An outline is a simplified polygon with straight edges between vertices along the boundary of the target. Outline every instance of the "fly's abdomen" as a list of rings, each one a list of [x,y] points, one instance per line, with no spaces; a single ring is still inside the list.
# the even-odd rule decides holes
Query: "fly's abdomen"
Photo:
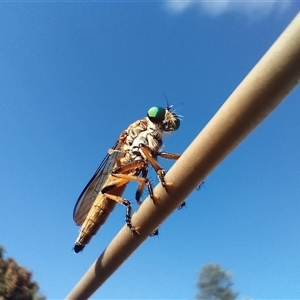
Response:
[[[89,212],[86,219],[82,225],[80,233],[75,243],[74,252],[78,253],[89,243],[93,236],[97,233],[99,229],[105,222],[108,217],[115,206],[117,202],[109,200],[100,192]]]

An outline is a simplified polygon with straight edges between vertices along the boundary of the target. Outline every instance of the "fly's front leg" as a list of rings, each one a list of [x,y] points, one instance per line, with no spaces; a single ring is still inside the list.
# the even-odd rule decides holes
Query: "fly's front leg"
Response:
[[[165,181],[165,171],[157,162],[153,157],[151,151],[151,149],[147,146],[143,144],[139,144],[140,148],[147,160],[152,166],[154,168],[161,183],[167,192],[169,192],[173,185],[173,183]],[[166,152],[162,152],[157,155],[159,155],[165,158],[174,159],[178,159],[180,155],[168,153]]]
[[[168,159],[178,160],[181,155],[180,154],[176,154],[168,152],[160,152],[157,154],[163,158]]]
[[[156,155],[163,157],[162,158],[168,159],[172,159],[175,160],[179,159],[180,155],[181,154],[177,154],[168,152],[160,152]],[[165,175],[164,173],[163,177]],[[172,182],[171,185],[172,187]],[[159,174],[158,175],[159,177]]]
[[[177,160],[180,156],[181,155],[167,152],[161,152],[159,153],[158,154],[158,155],[164,158],[168,159],[172,159]],[[184,207],[186,207],[186,203],[184,201],[178,208],[178,210],[180,210]],[[204,182],[202,182],[197,189],[198,190]]]

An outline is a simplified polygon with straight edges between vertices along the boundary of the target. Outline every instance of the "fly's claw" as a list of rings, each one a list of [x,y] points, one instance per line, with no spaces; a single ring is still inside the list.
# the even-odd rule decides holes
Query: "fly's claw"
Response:
[[[162,182],[162,184],[165,189],[168,194],[173,187],[173,183],[169,182]],[[155,205],[157,205],[159,203],[160,199],[161,198],[157,195],[153,194],[151,197],[152,200]]]
[[[157,195],[153,195],[152,198],[152,200],[155,206],[156,205],[159,203],[160,199],[161,198]]]
[[[128,227],[130,230],[132,234],[132,235],[137,236],[141,235],[140,234],[140,227],[136,227],[132,226],[131,222],[126,222]]]
[[[171,189],[172,191],[173,186],[174,186],[172,182],[165,182],[164,180],[160,182],[162,183],[162,184],[167,193],[170,193]]]
[[[173,187],[174,186],[172,182],[164,182],[164,188],[165,188],[167,193],[169,193]]]
[[[139,233],[140,227],[133,227],[131,228],[130,228],[133,235],[138,236],[140,235],[140,231]]]
[[[157,172],[157,174],[159,179],[161,183],[165,189],[168,194],[171,190],[173,186],[173,183],[171,182],[166,182],[165,179],[165,174],[166,174],[164,170],[162,169]]]

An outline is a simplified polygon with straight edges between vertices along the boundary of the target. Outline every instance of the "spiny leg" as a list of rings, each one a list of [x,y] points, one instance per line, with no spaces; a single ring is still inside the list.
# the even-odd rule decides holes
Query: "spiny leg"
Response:
[[[147,185],[149,194],[152,199],[154,202],[159,200],[159,197],[154,195],[153,193],[153,189],[151,183],[148,179],[147,177],[148,169],[148,165],[145,161],[141,160],[137,160],[139,161],[134,161],[124,165],[118,167],[112,170],[111,174],[112,176],[117,178],[121,178],[127,181],[127,182],[131,181],[135,181],[139,182],[139,185],[136,194],[136,201],[140,206],[142,202],[140,201],[145,185]],[[110,185],[106,187],[105,186],[106,191],[110,189]],[[141,177],[137,176],[141,173]]]
[[[168,193],[168,188],[173,186],[173,184],[171,183],[167,183],[164,178],[165,176],[165,172],[153,157],[151,153],[151,149],[148,147],[142,144],[140,144],[140,148],[141,147],[143,152],[147,158],[150,164],[152,165],[156,172],[160,181]],[[164,158],[177,160],[180,156],[179,154],[175,154],[167,152],[161,152],[157,154]],[[150,237],[156,236],[160,233],[157,227],[150,235]],[[182,208],[180,205],[180,209]]]
[[[147,170],[145,165],[145,167],[141,169],[142,175],[142,177],[135,176],[131,175],[117,173],[115,174],[113,173],[119,171],[123,168],[121,167],[117,168],[113,171],[111,175],[120,179],[129,180],[134,180],[140,182],[136,193],[136,198],[138,205],[142,205],[142,201],[140,201],[141,196],[143,192],[145,185],[147,185],[149,193],[150,196],[154,203],[155,205],[159,199],[158,196],[153,195],[153,188],[151,183],[147,177],[148,170]],[[150,237],[157,236],[158,234],[158,229],[157,227],[150,235]],[[131,215],[131,206],[129,207],[128,205],[129,214]]]
[[[133,234],[140,235],[139,231],[140,227],[134,227],[131,222],[132,209],[130,201],[123,198],[119,196],[106,193],[103,193],[107,198],[117,202],[124,205],[126,208],[126,223],[129,228]]]
[[[178,154],[171,153],[167,152],[162,152],[158,153],[158,155],[164,158],[168,159],[172,159],[176,160],[179,159],[180,155]],[[186,203],[184,201],[178,208],[178,210],[180,210],[184,207],[186,207]],[[200,189],[200,188],[204,182],[204,180],[199,186],[197,189],[197,190]]]
[[[139,236],[139,227],[133,227],[131,221],[131,215],[132,209],[130,201],[125,199],[120,196],[116,195],[113,194],[113,190],[117,188],[119,188],[127,184],[130,180],[127,178],[114,178],[116,179],[110,181],[110,183],[103,187],[101,191],[101,193],[109,199],[117,202],[124,205],[126,208],[126,223],[127,225],[134,234],[138,234]],[[111,191],[111,193],[108,192]]]
[[[139,204],[141,204],[141,203],[140,199],[145,186],[146,185],[147,185],[148,191],[150,196],[154,203],[155,205],[159,201],[159,197],[153,193],[153,188],[151,183],[148,178],[145,178],[132,175],[124,174],[119,174],[121,173],[114,174],[112,173],[111,175],[117,178],[126,180],[127,182],[132,181],[136,181],[140,183],[138,189],[136,193],[136,199]],[[110,187],[108,186],[103,189],[106,189]]]
[[[142,204],[141,198],[145,187],[145,183],[141,182],[140,182],[137,189],[135,196],[135,198],[139,206]],[[146,163],[145,166],[141,169],[140,176],[143,178],[147,179],[148,171],[148,166]],[[148,191],[151,187],[152,194],[153,196],[153,192],[152,185],[150,185],[150,187],[148,185]]]
[[[161,156],[162,158],[169,159],[177,160],[181,156],[180,154],[176,154],[168,152],[162,151],[164,152],[159,152],[157,155]]]
[[[141,144],[140,145],[140,149],[141,147],[144,154],[147,158],[150,164],[152,165],[156,172],[160,181],[168,193],[168,188],[172,187],[173,185],[171,182],[167,183],[165,180],[165,172],[162,168],[156,161],[153,157],[151,153],[151,149],[145,145]],[[161,152],[157,154],[163,158],[176,160],[181,156],[178,154],[176,154],[168,152]],[[156,236],[160,233],[157,227],[150,235],[150,237],[152,237]],[[184,202],[179,208],[180,210],[184,205],[185,207],[185,203]]]
[[[173,183],[165,181],[165,171],[157,162],[153,157],[152,152],[151,154],[151,149],[147,146],[143,144],[139,144],[140,148],[144,155],[155,170],[161,183],[167,192],[169,192],[173,185]]]

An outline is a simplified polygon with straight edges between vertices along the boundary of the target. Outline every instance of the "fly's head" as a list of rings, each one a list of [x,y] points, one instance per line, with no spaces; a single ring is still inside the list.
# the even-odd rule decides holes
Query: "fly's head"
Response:
[[[177,130],[180,126],[180,119],[178,115],[171,111],[172,106],[167,106],[167,108],[166,109],[161,107],[155,106],[148,110],[147,116],[148,118],[154,126],[156,130],[160,131],[163,133],[170,133]]]

